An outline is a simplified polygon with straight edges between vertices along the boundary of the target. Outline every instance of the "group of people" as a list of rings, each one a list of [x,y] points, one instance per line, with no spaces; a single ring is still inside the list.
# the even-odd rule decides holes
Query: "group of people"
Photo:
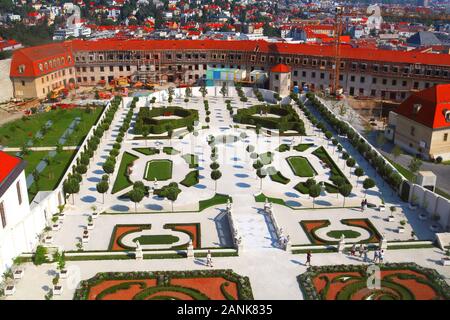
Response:
[[[367,199],[363,199],[361,202],[361,209],[362,213],[365,209],[367,209],[368,204]]]
[[[362,257],[364,262],[369,262],[368,256],[368,252],[369,250],[367,246],[361,243],[357,249],[356,243],[355,245],[354,243],[350,251],[350,255],[352,256],[356,256],[356,252],[360,253],[359,254],[359,257]],[[385,252],[383,249],[379,248],[374,251],[374,257],[372,260],[373,263],[382,263],[384,262],[384,258]]]

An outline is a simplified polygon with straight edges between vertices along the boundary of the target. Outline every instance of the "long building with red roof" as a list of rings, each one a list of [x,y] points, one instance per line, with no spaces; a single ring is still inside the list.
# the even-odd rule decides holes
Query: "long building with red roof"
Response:
[[[312,90],[324,90],[329,87],[334,60],[334,47],[329,45],[280,43],[267,42],[262,40],[255,41],[189,40],[104,40],[77,40],[18,50],[14,54],[10,75],[13,81],[16,97],[43,96],[43,92],[52,86],[41,84],[34,90],[26,90],[22,88],[30,82],[36,81],[36,88],[44,73],[75,70],[74,74],[70,73],[66,82],[71,81],[83,85],[93,85],[120,77],[127,77],[135,81],[169,82],[193,84],[204,78],[208,69],[221,68],[245,69],[249,73],[254,70],[269,72],[272,67],[280,63],[287,65],[292,69],[292,86],[308,87]],[[415,52],[401,52],[368,48],[353,48],[349,46],[341,46],[340,84],[346,94],[354,96],[362,96],[388,100],[404,100],[411,91],[424,89],[440,83],[450,83],[450,55]],[[41,70],[39,67],[52,59],[65,57],[64,63],[60,63],[50,69]],[[64,82],[57,78],[57,84]]]

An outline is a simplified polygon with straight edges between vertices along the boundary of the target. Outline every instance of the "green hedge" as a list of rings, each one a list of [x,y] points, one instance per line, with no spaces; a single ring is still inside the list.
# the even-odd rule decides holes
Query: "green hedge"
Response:
[[[259,125],[262,127],[270,129],[279,129],[283,131],[294,130],[303,135],[305,134],[305,130],[303,121],[299,117],[295,110],[289,105],[283,108],[273,105],[257,105],[243,109],[239,109],[233,117],[233,120],[238,123],[253,125]],[[264,113],[274,114],[280,117],[262,117],[258,116],[261,112]]]
[[[150,134],[160,134],[168,131],[166,126],[170,125],[171,129],[175,129],[189,126],[194,124],[194,121],[198,120],[198,111],[193,109],[185,109],[180,107],[170,106],[172,107],[156,108],[151,109],[147,107],[140,108],[134,129],[134,134],[142,134],[146,128]],[[181,117],[180,119],[155,119],[153,118],[166,115],[170,115]]]

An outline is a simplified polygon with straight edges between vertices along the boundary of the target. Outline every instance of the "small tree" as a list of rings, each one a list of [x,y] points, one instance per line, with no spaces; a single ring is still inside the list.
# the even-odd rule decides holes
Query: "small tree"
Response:
[[[220,92],[222,95],[224,99],[225,97],[226,95],[227,97],[228,91],[227,87],[226,82],[223,82]]]
[[[104,204],[104,194],[108,191],[109,187],[109,185],[107,181],[105,180],[101,180],[101,181],[97,183],[96,188],[99,193],[102,194],[103,197],[103,201],[102,201]]]
[[[311,186],[310,185],[308,192],[309,190],[309,196],[313,198],[313,209],[315,205],[315,198],[320,196],[321,191],[321,187],[320,184],[315,184]]]
[[[348,158],[346,161],[347,166],[349,167],[353,167],[356,163],[355,159],[353,158]]]
[[[128,195],[131,201],[135,203],[135,212],[137,212],[137,203],[141,202],[144,197],[144,190],[143,190],[140,188],[133,188],[129,193]]]
[[[413,158],[412,158],[408,166],[408,167],[412,173],[413,174],[413,178],[412,179],[414,183],[416,180],[416,175],[422,165],[422,161],[416,157],[415,157]]]
[[[364,171],[361,167],[357,167],[359,168],[356,168],[354,172],[357,177],[358,177],[357,182],[358,185],[359,179],[360,177],[364,175]]]
[[[256,173],[257,175],[260,179],[260,189],[262,189],[262,184],[263,180],[267,175],[267,171],[263,168],[261,167],[257,169]]]
[[[367,197],[367,191],[375,186],[375,181],[370,178],[366,178],[363,183],[363,187],[366,191],[365,193],[365,197]]]
[[[211,180],[212,178],[215,182],[215,192],[217,189],[217,180],[221,178],[222,174],[220,171],[221,170],[213,170],[211,173]]]
[[[36,188],[39,189],[39,185],[40,173],[36,170],[38,169],[34,169],[32,173],[33,179],[36,185]]]
[[[346,197],[347,197],[351,194],[352,188],[351,184],[344,184],[340,186],[339,187],[339,193],[344,197],[343,206],[344,207],[345,207],[345,203]]]
[[[147,139],[149,135],[149,130],[147,126],[146,125],[142,131],[142,135],[145,141],[145,145],[147,146]]]
[[[79,192],[80,188],[80,184],[78,180],[75,178],[68,178],[63,184],[63,191],[68,194],[70,195],[70,194],[72,195],[73,203],[74,205],[74,194]]]
[[[113,160],[109,159],[107,160],[106,160],[102,167],[105,172],[105,173],[110,174],[114,173],[115,163]]]

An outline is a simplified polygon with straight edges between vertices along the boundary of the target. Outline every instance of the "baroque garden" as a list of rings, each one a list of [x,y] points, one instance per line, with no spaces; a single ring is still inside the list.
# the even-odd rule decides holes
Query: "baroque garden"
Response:
[[[75,146],[87,134],[83,130],[97,124],[94,134],[83,149],[67,148],[55,157],[80,157],[75,168],[67,168],[69,159],[50,160],[41,171],[55,168],[52,173],[30,174],[29,197],[52,176],[56,180],[67,170],[72,170],[65,178],[63,187],[68,201],[53,218],[53,226],[47,229],[36,252],[23,255],[17,259],[16,268],[24,272],[11,298],[18,299],[223,299],[449,299],[448,268],[432,262],[441,259],[442,253],[435,245],[431,222],[420,219],[420,212],[411,209],[401,199],[401,177],[383,164],[376,154],[369,157],[369,146],[328,110],[321,99],[310,94],[282,98],[266,90],[226,86],[173,89],[134,97],[114,98],[109,108],[101,107],[65,118],[45,119],[55,127],[69,127],[74,120],[81,125],[74,134],[68,136]],[[367,285],[373,252],[381,247],[385,252],[385,261],[378,265],[381,273],[380,286],[371,290]],[[350,254],[353,244],[365,246],[369,260]],[[208,250],[212,255],[213,267],[207,267],[205,260]],[[105,122],[98,126],[98,115],[106,111]],[[305,263],[307,252],[312,255],[311,267]],[[362,199],[367,199],[368,209],[361,210]],[[59,137],[55,136],[47,145],[55,146]],[[39,160],[33,160],[31,152],[28,161],[36,166]]]

